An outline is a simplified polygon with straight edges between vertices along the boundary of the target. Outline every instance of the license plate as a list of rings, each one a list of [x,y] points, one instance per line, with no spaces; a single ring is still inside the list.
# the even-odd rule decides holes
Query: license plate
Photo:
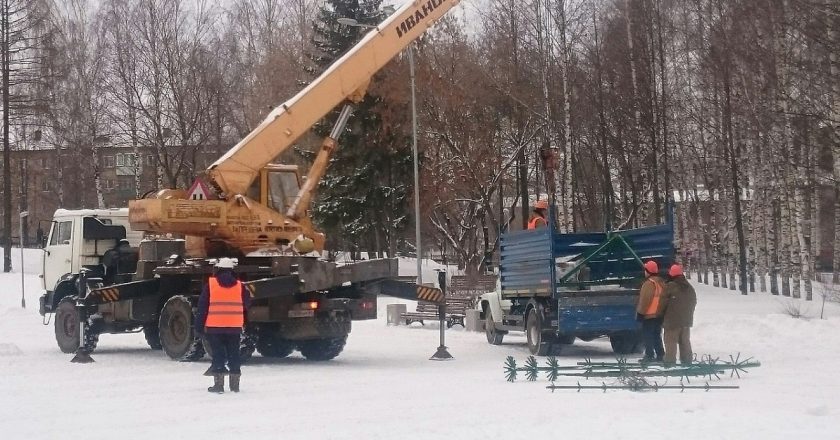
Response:
[[[291,318],[295,318],[312,317],[314,316],[314,310],[291,310],[287,315]]]

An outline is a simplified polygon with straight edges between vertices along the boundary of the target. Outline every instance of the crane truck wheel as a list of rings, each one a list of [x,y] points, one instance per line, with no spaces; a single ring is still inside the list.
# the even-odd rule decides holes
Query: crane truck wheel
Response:
[[[302,341],[298,342],[298,348],[302,355],[309,360],[316,361],[325,361],[330,360],[338,356],[343,350],[347,339],[347,335],[336,338],[326,338]]]
[[[506,332],[501,331],[496,329],[494,320],[491,309],[488,306],[485,311],[485,332],[488,343],[492,345],[501,345]]]
[[[288,356],[295,350],[295,343],[279,336],[277,328],[261,328],[258,336],[256,349],[263,357],[272,358],[284,358]]]
[[[205,353],[203,345],[200,339],[196,337],[193,326],[194,317],[191,303],[187,297],[179,295],[173,297],[166,301],[160,314],[159,327],[160,342],[165,353],[173,360],[186,361],[195,361],[201,359]]]
[[[63,353],[74,353],[79,347],[79,313],[75,306],[76,298],[71,296],[67,296],[60,300],[56,310],[54,330],[57,344]],[[90,331],[90,326],[85,323],[85,347],[91,353],[96,347],[99,335]]]

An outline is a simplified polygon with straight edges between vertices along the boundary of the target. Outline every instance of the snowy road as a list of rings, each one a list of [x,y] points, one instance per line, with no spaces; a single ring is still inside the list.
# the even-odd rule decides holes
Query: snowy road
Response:
[[[75,365],[55,347],[52,326],[42,326],[37,310],[37,277],[28,274],[28,309],[20,309],[19,273],[0,276],[0,439],[198,439],[269,438],[298,439],[491,438],[524,439],[553,433],[558,438],[791,439],[840,439],[840,376],[835,371],[840,359],[840,307],[829,306],[827,320],[800,320],[783,315],[780,299],[759,294],[743,298],[727,290],[702,287],[693,338],[696,351],[718,355],[741,352],[755,357],[764,364],[741,380],[727,379],[720,383],[741,385],[740,391],[663,391],[658,393],[545,391],[546,381],[505,383],[502,367],[506,355],[522,361],[527,355],[523,337],[509,337],[502,347],[487,346],[483,334],[448,331],[448,344],[456,360],[444,363],[427,361],[437,345],[437,328],[386,327],[384,320],[356,323],[346,349],[335,362],[311,363],[296,355],[288,359],[269,361],[257,356],[244,368],[242,394],[208,395],[208,379],[201,375],[208,363],[175,363],[148,349],[141,335],[102,335],[93,365]],[[572,364],[585,356],[611,361],[608,342],[576,343],[561,359]],[[819,304],[810,304],[810,313],[819,313]],[[381,316],[389,299],[381,299]]]

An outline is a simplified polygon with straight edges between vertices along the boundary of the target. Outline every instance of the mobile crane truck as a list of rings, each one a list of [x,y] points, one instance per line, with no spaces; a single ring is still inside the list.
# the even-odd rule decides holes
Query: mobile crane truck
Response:
[[[241,344],[242,355],[250,356],[256,348],[263,356],[284,357],[296,350],[311,360],[329,360],[342,352],[353,320],[376,319],[376,294],[443,303],[441,290],[392,280],[397,274],[397,259],[381,259],[340,265],[318,258],[324,247],[324,235],[314,228],[309,213],[312,197],[356,103],[362,101],[372,76],[460,1],[456,0],[416,0],[403,5],[298,94],[272,111],[253,131],[208,168],[206,178],[215,197],[203,197],[178,189],[164,189],[144,199],[130,201],[128,209],[113,210],[57,211],[45,247],[42,278],[46,292],[40,299],[40,314],[55,313],[55,335],[59,348],[81,362],[88,361],[101,333],[144,332],[149,345],[178,360],[198,360],[206,353],[193,328],[197,299],[217,257],[238,258],[237,271],[253,298]],[[330,135],[324,140],[304,181],[296,167],[271,163],[335,107],[344,104]]]

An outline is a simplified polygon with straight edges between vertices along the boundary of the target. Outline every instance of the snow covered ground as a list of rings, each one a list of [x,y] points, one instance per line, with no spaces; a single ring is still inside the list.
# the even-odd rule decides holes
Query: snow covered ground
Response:
[[[55,346],[52,326],[42,326],[36,303],[41,291],[36,274],[38,253],[34,250],[26,263],[27,309],[20,309],[20,273],[0,275],[0,439],[194,439],[272,438],[295,439],[493,438],[522,439],[539,437],[632,439],[639,438],[704,439],[840,439],[840,306],[827,304],[826,319],[795,319],[783,314],[783,300],[760,293],[744,297],[727,290],[701,287],[693,341],[696,351],[720,356],[740,352],[760,360],[764,364],[741,379],[725,379],[719,383],[741,385],[741,390],[642,393],[586,391],[546,391],[547,381],[506,383],[502,366],[508,354],[522,362],[528,355],[523,336],[508,336],[503,346],[487,346],[483,334],[454,330],[446,333],[454,362],[428,361],[438,343],[437,327],[387,327],[384,319],[386,298],[380,299],[380,320],[356,323],[345,351],[338,359],[325,363],[309,362],[296,355],[284,360],[267,360],[257,356],[244,368],[241,394],[208,395],[208,378],[201,376],[208,363],[175,363],[147,347],[141,335],[102,335],[93,365],[72,364]],[[601,340],[571,346],[560,360],[570,364],[585,358],[612,360],[608,342]],[[819,302],[806,304],[806,314],[819,315]]]

